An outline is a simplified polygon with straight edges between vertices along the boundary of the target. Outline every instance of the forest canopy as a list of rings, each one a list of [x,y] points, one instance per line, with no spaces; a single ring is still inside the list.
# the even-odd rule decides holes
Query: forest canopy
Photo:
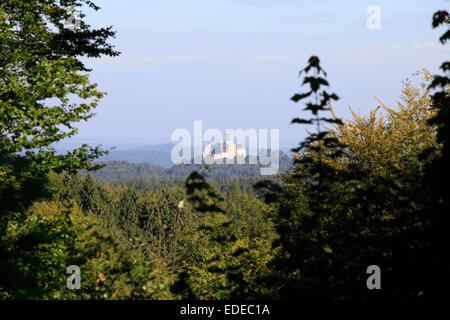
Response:
[[[55,153],[54,143],[77,134],[79,122],[89,120],[104,95],[91,80],[82,58],[120,55],[109,42],[115,34],[111,27],[96,29],[86,23],[82,13],[79,29],[73,30],[63,22],[69,17],[65,6],[99,10],[95,4],[86,0],[4,0],[0,5],[0,297],[6,299],[292,299],[430,299],[440,297],[450,284],[447,250],[450,206],[450,162],[449,61],[441,65],[441,75],[432,75],[423,69],[404,81],[397,106],[386,106],[381,99],[367,116],[352,111],[351,119],[341,119],[334,105],[339,95],[329,91],[330,84],[318,56],[312,56],[300,73],[303,91],[293,95],[291,100],[301,106],[312,118],[293,118],[293,125],[317,125],[294,151],[294,159],[283,156],[280,173],[268,180],[258,175],[259,167],[247,165],[210,167],[182,165],[168,169],[152,165],[121,162],[101,163],[93,161],[106,153],[98,147],[83,146],[63,154]],[[67,269],[71,265],[80,268],[82,283],[74,290],[70,289]],[[380,284],[370,282],[368,272],[374,265],[382,270],[383,290],[369,290],[369,285],[376,288]],[[448,26],[449,12],[439,10],[433,17],[433,27]],[[440,39],[444,45],[450,36],[447,30]]]

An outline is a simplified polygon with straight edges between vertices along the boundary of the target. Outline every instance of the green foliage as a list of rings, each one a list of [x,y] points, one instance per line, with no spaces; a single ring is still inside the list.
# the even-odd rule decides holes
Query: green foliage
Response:
[[[8,233],[4,240],[8,245],[6,249],[10,254],[8,276],[3,282],[7,285],[0,288],[0,296],[4,298],[27,299],[113,299],[134,298],[166,299],[173,297],[168,290],[171,277],[162,259],[145,257],[137,250],[131,251],[129,246],[119,242],[105,231],[100,220],[91,214],[84,214],[75,203],[63,204],[57,201],[35,203],[30,210],[26,222],[18,225],[14,220],[8,224]],[[66,268],[71,265],[81,266],[81,290],[68,290],[66,284],[67,279]]]
[[[65,154],[56,154],[52,147],[53,143],[76,134],[77,130],[74,126],[77,122],[84,121],[92,117],[92,110],[105,94],[96,89],[96,85],[90,83],[88,75],[80,73],[87,70],[78,58],[82,56],[117,55],[105,41],[114,34],[108,29],[93,30],[82,21],[80,31],[71,31],[66,28],[64,22],[69,16],[64,6],[73,5],[80,7],[84,3],[97,9],[90,1],[33,1],[7,0],[0,3],[0,105],[0,204],[0,275],[0,287],[8,292],[17,286],[6,277],[10,268],[21,268],[15,255],[22,250],[21,246],[32,246],[38,244],[26,241],[16,242],[13,252],[11,248],[10,228],[27,222],[29,218],[28,209],[35,201],[49,196],[50,192],[46,189],[48,172],[75,172],[80,169],[94,169],[100,166],[91,164],[91,161],[104,153],[98,148],[91,148],[86,145]],[[31,287],[36,283],[29,272],[28,282]],[[29,241],[39,241],[49,236],[30,238]]]
[[[285,175],[281,187],[269,182],[257,184],[265,193],[266,200],[275,204],[278,209],[275,222],[279,237],[274,246],[281,248],[280,254],[273,260],[274,274],[269,284],[279,289],[277,297],[301,298],[344,299],[390,298],[395,299],[440,297],[450,281],[445,271],[448,267],[445,245],[449,230],[448,212],[450,212],[446,153],[448,148],[445,132],[448,121],[448,80],[441,76],[432,78],[425,72],[423,82],[417,88],[409,81],[404,83],[403,101],[396,110],[381,105],[387,113],[387,118],[377,116],[378,107],[366,119],[353,113],[354,119],[344,124],[333,112],[336,125],[331,131],[321,131],[321,126],[300,145],[295,168]],[[365,287],[366,268],[374,263],[382,269],[383,291],[370,291]],[[328,82],[324,79],[306,77],[304,83],[310,83],[311,92],[294,96],[293,100],[297,102],[312,95]],[[324,108],[324,104],[306,103],[306,108],[317,117],[308,120],[294,119],[295,123],[308,124],[328,120],[317,115]],[[319,73],[318,59],[312,57],[306,71],[316,67]],[[440,87],[442,91],[431,95],[425,90]],[[330,95],[324,94],[323,103]]]
[[[312,118],[294,118],[293,123],[318,127],[297,147],[294,167],[288,166],[289,158],[284,157],[283,174],[267,181],[258,178],[260,166],[212,166],[209,174],[197,165],[182,165],[167,169],[152,165],[113,162],[93,176],[85,172],[102,167],[91,162],[105,152],[85,145],[66,154],[56,154],[52,144],[77,133],[75,124],[89,119],[103,94],[90,82],[86,67],[79,58],[118,55],[106,41],[115,34],[109,28],[93,29],[82,20],[78,30],[68,29],[64,21],[69,18],[66,6],[99,8],[89,0],[5,0],[0,6],[0,192],[0,299],[234,299],[273,298],[366,299],[373,298],[412,299],[440,297],[449,285],[447,245],[450,228],[450,170],[449,61],[442,64],[443,75],[430,76],[425,70],[418,86],[408,79],[404,84],[401,103],[394,109],[381,104],[366,117],[353,113],[353,120],[341,121],[331,108],[331,101],[339,98],[323,89],[329,85],[318,58],[313,55],[300,73],[309,89],[290,98],[296,103],[309,98],[303,110],[311,112]],[[374,264],[382,267],[382,291],[368,291],[366,285],[366,268]],[[82,280],[80,290],[68,290],[66,268],[71,265],[80,266]],[[433,28],[450,23],[448,11],[437,11],[433,17]],[[444,45],[450,34],[447,30],[440,39]],[[332,117],[323,117],[324,111],[332,111]]]
[[[295,161],[296,167],[284,177],[284,189],[271,183],[261,183],[256,186],[261,190],[265,191],[267,200],[275,201],[278,209],[275,221],[279,238],[274,245],[282,249],[281,253],[274,261],[275,268],[284,272],[285,276],[275,273],[273,281],[275,286],[284,283],[280,291],[281,296],[298,297],[311,297],[315,294],[327,296],[327,292],[316,293],[307,287],[312,283],[320,283],[314,287],[321,289],[334,287],[338,284],[332,282],[331,271],[333,267],[330,260],[333,251],[330,247],[332,234],[328,234],[324,229],[328,221],[332,220],[330,211],[336,201],[336,183],[343,177],[345,173],[328,165],[328,161],[342,157],[344,146],[336,138],[331,136],[330,132],[322,129],[321,122],[343,124],[337,119],[320,117],[319,112],[327,111],[330,100],[338,100],[337,94],[330,94],[321,88],[329,84],[320,74],[326,75],[317,57],[310,57],[308,66],[299,73],[315,71],[314,76],[305,76],[303,83],[310,85],[310,90],[305,94],[297,94],[291,99],[296,102],[312,96],[312,101],[306,103],[304,110],[312,112],[313,118],[309,119],[295,118],[292,123],[307,124],[316,124],[318,132],[312,133],[301,143],[299,148],[292,150],[300,153]]]
[[[172,288],[173,292],[191,299],[245,299],[259,297],[269,294],[265,287],[261,285],[260,278],[269,275],[268,262],[272,259],[273,255],[271,244],[275,236],[270,217],[270,209],[254,197],[251,191],[242,194],[238,186],[233,184],[226,198],[222,198],[212,186],[207,182],[203,173],[193,172],[186,182],[188,201],[192,204],[198,215],[197,227],[188,235],[191,245],[185,253],[178,280]]]
[[[444,74],[434,76],[429,88],[435,114],[433,118],[429,119],[429,123],[436,132],[436,139],[440,146],[431,148],[424,152],[422,158],[426,161],[425,178],[422,184],[425,188],[426,196],[426,204],[422,214],[426,216],[430,226],[425,237],[428,242],[426,258],[434,262],[427,265],[425,271],[429,276],[427,287],[433,297],[438,299],[445,292],[450,284],[450,277],[446,271],[449,267],[448,258],[446,252],[446,245],[450,231],[450,221],[449,217],[450,207],[450,187],[449,183],[450,171],[448,164],[450,160],[450,99],[449,95],[450,81],[450,61],[444,61],[440,68]],[[439,39],[445,45],[450,37],[448,28],[450,21],[450,14],[446,11],[437,11],[433,17],[433,27],[446,26],[447,30]]]
[[[124,161],[110,161],[101,163],[106,166],[98,171],[92,173],[93,177],[97,179],[101,179],[107,181],[113,180],[128,179],[140,177],[157,178],[161,180],[165,180],[172,179],[184,182],[191,172],[200,170],[201,165],[184,164],[172,166],[171,168],[166,168],[150,163],[131,163]],[[213,179],[236,177],[260,177],[262,165],[258,164],[232,165],[234,164],[215,164],[209,166],[209,177]],[[280,152],[280,173],[292,166],[292,159],[282,152]]]

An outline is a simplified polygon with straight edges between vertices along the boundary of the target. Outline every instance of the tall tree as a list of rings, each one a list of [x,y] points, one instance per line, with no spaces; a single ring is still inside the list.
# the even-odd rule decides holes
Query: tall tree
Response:
[[[427,290],[433,298],[441,298],[448,295],[448,287],[450,283],[450,277],[448,272],[449,262],[447,251],[448,236],[450,232],[450,170],[449,166],[450,158],[450,62],[446,61],[441,64],[442,75],[435,75],[429,87],[433,105],[436,115],[428,121],[430,125],[437,133],[437,142],[441,145],[437,148],[432,148],[423,154],[424,159],[430,160],[427,167],[427,174],[423,186],[428,193],[428,203],[423,215],[428,218],[429,226],[426,238],[428,244],[425,259],[429,261],[425,269],[428,275]],[[447,30],[440,38],[441,44],[446,44],[450,38],[450,16],[447,11],[441,10],[433,14],[432,27],[446,26]]]
[[[46,187],[48,173],[65,171],[73,173],[81,168],[90,169],[99,168],[90,162],[104,153],[98,148],[91,148],[86,145],[65,154],[57,154],[52,146],[54,143],[77,133],[76,123],[87,120],[94,115],[92,111],[104,95],[89,79],[87,69],[81,60],[82,57],[98,57],[103,54],[114,56],[118,54],[106,41],[114,35],[110,28],[93,29],[84,21],[85,15],[79,15],[79,28],[73,29],[67,23],[69,19],[73,18],[66,8],[70,6],[80,9],[85,5],[96,10],[100,9],[88,0],[5,0],[0,5],[0,203],[0,286],[7,281],[5,269],[14,269],[14,261],[20,251],[20,240],[9,238],[7,234],[15,224],[25,221],[27,209],[35,200],[49,195],[49,191]]]

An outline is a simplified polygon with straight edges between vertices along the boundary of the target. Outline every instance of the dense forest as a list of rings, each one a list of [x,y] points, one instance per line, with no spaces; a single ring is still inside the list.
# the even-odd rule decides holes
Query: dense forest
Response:
[[[110,161],[106,162],[100,162],[104,167],[91,173],[96,179],[107,180],[140,177],[156,177],[164,179],[169,178],[186,178],[191,172],[200,170],[202,166],[193,164],[185,164],[175,165],[169,168],[165,168],[155,164],[149,163],[130,163],[127,161]],[[261,175],[261,169],[268,166],[262,165],[257,158],[255,162],[259,164],[249,164],[249,157],[246,157],[246,164],[239,165],[227,164],[215,164],[209,165],[209,178],[216,178],[239,177],[255,177]],[[292,166],[292,159],[288,157],[284,152],[279,152],[279,173],[283,172]],[[86,173],[86,171],[81,171],[81,173]]]
[[[441,64],[443,75],[433,75],[423,69],[404,81],[398,106],[386,106],[382,101],[365,117],[353,111],[351,119],[341,119],[332,104],[340,97],[324,90],[330,85],[318,57],[312,56],[301,73],[302,84],[310,90],[292,96],[293,102],[298,103],[305,99],[304,110],[311,113],[311,119],[295,118],[293,124],[308,125],[309,135],[294,151],[294,159],[282,156],[279,174],[269,179],[259,175],[259,165],[215,165],[210,167],[183,165],[165,168],[156,165],[121,162],[96,163],[105,151],[85,145],[64,155],[56,153],[52,144],[77,133],[76,123],[90,118],[99,100],[104,96],[89,79],[83,57],[115,56],[119,54],[107,41],[115,35],[111,28],[94,29],[82,21],[79,31],[68,30],[62,22],[68,15],[62,5],[84,5],[99,10],[91,1],[7,0],[0,4],[0,279],[0,299],[206,299],[421,299],[440,297],[450,284],[447,253],[450,205],[450,164],[449,61]],[[382,290],[367,290],[367,267],[378,265],[382,273]],[[76,291],[67,288],[67,266],[80,266],[81,286]],[[439,10],[433,17],[433,28],[449,24],[449,13]],[[448,31],[440,38],[443,45],[450,36]],[[82,102],[70,101],[74,95]]]

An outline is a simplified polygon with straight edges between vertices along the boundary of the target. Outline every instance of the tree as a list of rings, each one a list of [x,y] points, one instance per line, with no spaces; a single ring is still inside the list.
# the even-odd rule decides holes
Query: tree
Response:
[[[11,225],[24,222],[27,218],[27,209],[36,200],[51,195],[47,187],[47,176],[50,171],[75,173],[80,168],[92,170],[100,167],[90,162],[104,153],[98,148],[91,148],[86,145],[65,154],[57,154],[51,144],[76,134],[77,130],[74,126],[77,122],[85,121],[93,116],[92,111],[105,94],[97,89],[97,85],[90,83],[86,68],[79,58],[84,57],[97,57],[103,55],[118,55],[106,41],[115,34],[108,28],[95,30],[85,23],[81,14],[80,30],[72,30],[64,23],[70,16],[65,7],[70,6],[80,7],[84,4],[96,10],[100,9],[90,1],[62,0],[39,1],[7,0],[0,4],[0,82],[0,200],[2,204],[0,211],[0,287],[6,282],[4,268],[11,270],[11,262],[20,250],[19,246],[22,242],[8,237]],[[45,239],[33,239],[38,242]]]
[[[449,265],[449,260],[446,253],[449,233],[450,233],[450,170],[449,166],[450,160],[450,66],[450,61],[444,61],[440,67],[444,75],[434,75],[429,88],[435,114],[427,123],[436,131],[436,137],[439,147],[430,148],[422,154],[426,165],[426,175],[422,185],[427,195],[427,202],[423,214],[430,221],[425,238],[427,242],[427,254],[424,259],[428,260],[425,270],[428,275],[427,290],[429,298],[441,298],[448,295],[448,288],[450,284],[450,277],[448,273]],[[450,37],[450,31],[448,27],[450,23],[450,14],[444,10],[436,12],[433,16],[432,27],[436,28],[442,25],[447,26],[447,30],[440,38],[441,44],[446,44]]]
[[[327,163],[334,168],[344,169],[351,165],[356,166],[361,170],[365,170],[372,176],[386,176],[390,174],[389,169],[393,166],[398,170],[420,170],[420,167],[408,168],[414,161],[418,162],[418,156],[427,149],[438,146],[434,129],[426,124],[435,115],[435,111],[432,107],[431,97],[427,90],[431,82],[431,75],[426,69],[415,74],[415,78],[404,80],[401,99],[396,108],[388,107],[377,98],[380,103],[367,117],[359,116],[350,108],[353,118],[340,125],[329,128],[332,136],[342,142],[346,147],[345,156],[338,159],[330,159]],[[333,118],[338,119],[332,108]]]
[[[137,249],[106,231],[101,218],[90,212],[83,212],[77,204],[71,201],[64,204],[58,201],[35,202],[29,210],[24,224],[13,223],[9,225],[16,231],[7,234],[5,238],[9,238],[11,244],[17,244],[16,239],[21,242],[17,254],[8,260],[7,277],[0,288],[0,298],[31,299],[124,299],[128,298],[149,299],[168,299],[173,297],[168,290],[173,278],[162,259],[142,254],[142,246]],[[66,271],[71,264],[80,267],[81,273],[80,289],[70,291],[67,287],[67,280],[69,276]]]
[[[184,298],[197,299],[247,299],[253,297],[260,297],[268,293],[258,280],[263,276],[267,276],[269,271],[267,264],[272,257],[271,243],[275,237],[270,220],[266,222],[268,209],[256,199],[247,194],[239,196],[237,186],[232,186],[227,198],[223,198],[214,187],[208,183],[204,172],[193,172],[187,180],[186,185],[188,203],[194,208],[194,214],[197,218],[196,227],[187,234],[190,244],[183,254],[183,260],[177,280],[172,287],[172,291],[177,294],[181,294]],[[258,230],[262,234],[255,234]]]
[[[274,244],[281,248],[281,254],[274,260],[275,270],[275,285],[279,287],[279,297],[335,299],[402,298],[418,298],[432,295],[427,275],[436,273],[436,269],[426,264],[433,259],[431,253],[438,254],[429,243],[433,237],[430,232],[436,229],[428,207],[429,195],[424,183],[426,162],[421,161],[421,153],[434,146],[434,158],[440,153],[435,130],[426,124],[435,114],[430,96],[426,90],[431,80],[430,75],[424,71],[424,81],[417,88],[409,81],[404,82],[403,101],[396,110],[382,104],[366,117],[361,117],[353,112],[354,119],[344,123],[333,113],[337,126],[326,129],[324,136],[333,138],[328,145],[320,139],[321,127],[303,142],[294,168],[282,177],[284,183],[281,188],[268,184],[259,184],[266,192],[266,198],[275,202],[278,208],[275,220],[280,239]],[[366,286],[366,268],[374,263],[383,270],[383,291],[368,290]],[[381,107],[388,115],[379,117],[377,113]],[[298,123],[310,124],[311,121],[298,119]]]

